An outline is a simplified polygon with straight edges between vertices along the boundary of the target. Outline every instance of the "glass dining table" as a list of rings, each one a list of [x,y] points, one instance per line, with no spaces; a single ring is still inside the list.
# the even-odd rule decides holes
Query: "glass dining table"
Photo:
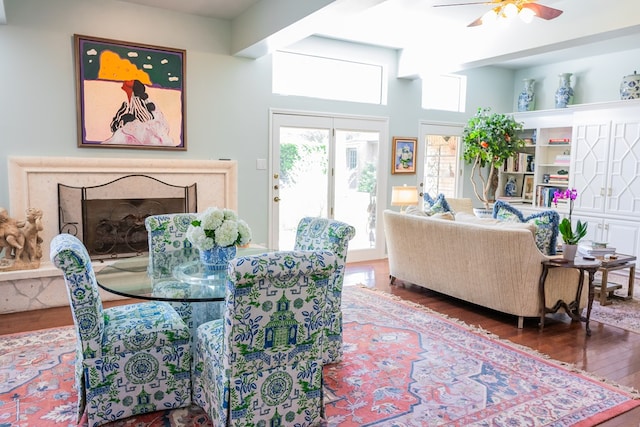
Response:
[[[159,255],[145,255],[106,261],[102,269],[100,263],[95,263],[96,279],[99,287],[111,293],[125,297],[138,299],[177,302],[214,302],[225,301],[225,286],[227,275],[227,269],[217,271],[212,274],[206,274],[199,261],[198,249],[186,248]],[[263,247],[238,248],[236,257],[260,254],[270,251]]]
[[[107,261],[103,267],[99,262],[94,264],[98,286],[108,292],[128,298],[169,302],[183,319],[190,329],[193,338],[199,325],[222,317],[223,313],[226,289],[227,269],[216,271],[212,274],[205,272],[199,260],[199,253],[194,247],[165,253],[146,255]],[[261,254],[271,251],[263,247],[237,248],[236,257]]]

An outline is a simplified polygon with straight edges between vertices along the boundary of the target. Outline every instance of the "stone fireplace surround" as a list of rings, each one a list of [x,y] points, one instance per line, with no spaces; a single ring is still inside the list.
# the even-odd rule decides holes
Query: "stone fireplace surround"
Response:
[[[44,229],[41,234],[43,258],[39,269],[0,272],[0,314],[68,305],[68,299],[61,272],[49,262],[49,243],[58,232],[58,211],[57,188],[58,183],[75,186],[90,186],[102,184],[127,175],[136,174],[147,175],[171,184],[183,186],[197,183],[197,202],[198,210],[211,206],[225,207],[237,210],[237,161],[161,159],[38,157],[9,157],[8,162],[10,197],[10,214],[13,218],[23,219],[27,208],[35,207],[43,210]],[[144,189],[131,188],[129,194],[122,194],[121,197],[144,197]],[[121,297],[107,293],[102,293],[103,300],[117,299]],[[98,272],[107,262],[94,261],[94,269]]]

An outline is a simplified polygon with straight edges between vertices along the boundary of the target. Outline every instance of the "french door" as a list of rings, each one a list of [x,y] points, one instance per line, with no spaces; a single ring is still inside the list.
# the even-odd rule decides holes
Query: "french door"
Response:
[[[384,258],[384,239],[382,231],[381,212],[386,203],[386,168],[380,167],[380,159],[387,159],[386,144],[388,123],[387,119],[343,117],[279,112],[271,112],[271,137],[270,196],[271,204],[269,246],[283,250],[294,248],[297,223],[305,216],[323,217],[342,221],[356,227],[356,234],[349,244],[348,261]]]
[[[441,193],[448,197],[461,197],[461,183],[459,178],[462,174],[460,156],[461,158],[461,138],[463,130],[462,124],[430,123],[420,123],[420,132],[421,150],[423,154],[423,160],[417,163],[417,172],[420,195],[427,193],[434,198]]]

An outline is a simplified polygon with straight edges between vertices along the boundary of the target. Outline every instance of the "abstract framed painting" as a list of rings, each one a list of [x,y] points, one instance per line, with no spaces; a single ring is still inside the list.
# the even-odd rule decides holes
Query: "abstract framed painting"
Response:
[[[416,171],[416,163],[415,163],[417,152],[417,138],[413,137],[393,137],[392,148],[392,174],[414,174]]]
[[[74,39],[76,59],[76,86],[78,129],[78,147],[87,147],[186,150],[186,123],[185,110],[186,54],[185,50],[90,37],[75,34]]]

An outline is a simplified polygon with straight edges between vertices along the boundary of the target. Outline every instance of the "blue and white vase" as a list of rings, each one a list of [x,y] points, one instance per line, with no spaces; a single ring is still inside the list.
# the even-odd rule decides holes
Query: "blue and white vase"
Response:
[[[509,177],[507,182],[505,186],[505,196],[509,197],[513,197],[516,196],[517,187],[516,186],[516,182],[514,177]]]
[[[535,106],[534,97],[535,97],[534,88],[535,79],[523,79],[524,86],[518,97],[518,112],[533,111]]]
[[[203,273],[207,276],[227,269],[228,262],[236,256],[236,246],[229,246],[225,247],[215,246],[213,248],[199,251],[200,260],[203,268]]]
[[[625,76],[622,81],[620,87],[620,100],[635,99],[640,99],[640,76],[634,70],[634,74]]]
[[[559,75],[559,86],[555,94],[555,104],[556,108],[565,108],[572,103],[573,99],[574,93],[573,89],[570,84],[572,73],[563,73]]]

